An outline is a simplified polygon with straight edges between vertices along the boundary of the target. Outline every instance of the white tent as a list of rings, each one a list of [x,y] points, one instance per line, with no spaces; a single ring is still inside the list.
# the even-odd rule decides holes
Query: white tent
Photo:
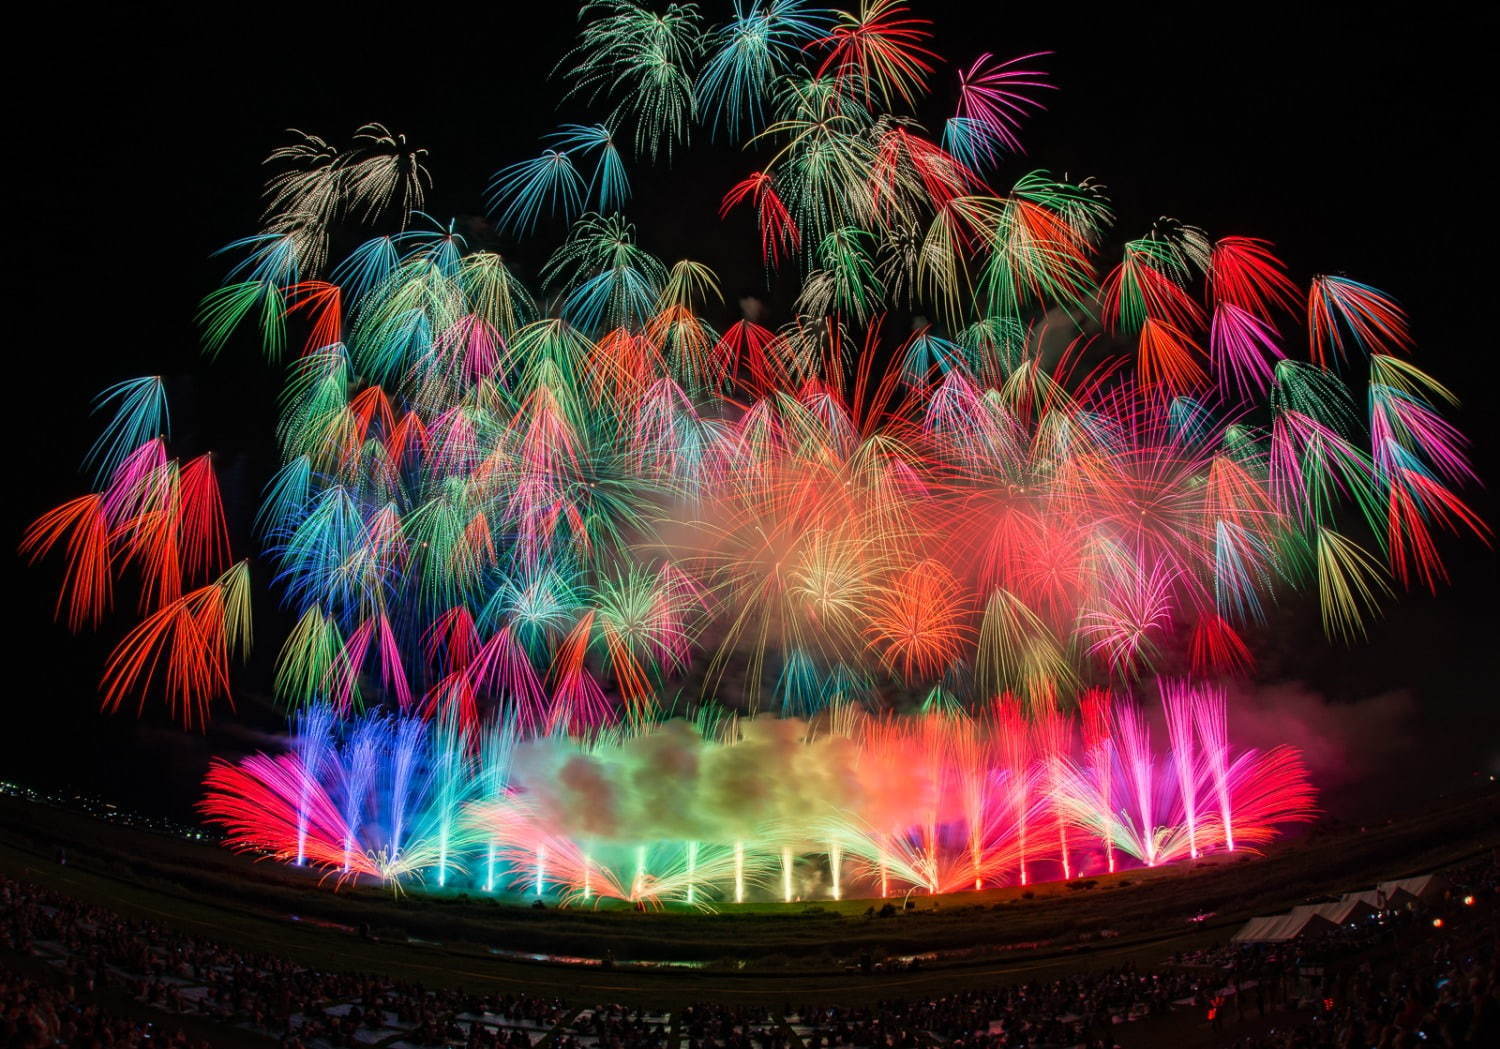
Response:
[[[1232,939],[1239,942],[1284,942],[1294,939],[1308,931],[1332,927],[1334,923],[1318,912],[1320,905],[1303,905],[1283,915],[1257,917],[1250,920]]]
[[[1294,939],[1308,932],[1334,927],[1361,919],[1385,907],[1402,906],[1412,901],[1433,899],[1441,896],[1447,889],[1447,883],[1441,875],[1430,874],[1417,877],[1382,882],[1374,889],[1344,894],[1337,902],[1299,905],[1284,914],[1251,918],[1231,939],[1238,942],[1282,942]]]
[[[1369,902],[1361,898],[1350,899],[1346,897],[1339,901],[1316,906],[1316,914],[1335,925],[1341,925],[1360,920],[1376,912],[1376,908]]]
[[[1378,891],[1384,892],[1391,905],[1402,905],[1411,901],[1424,901],[1440,898],[1447,888],[1446,879],[1436,873],[1416,877],[1382,882],[1378,885]]]
[[[1275,935],[1274,931],[1285,916],[1259,916],[1251,918],[1242,928],[1233,935],[1232,940],[1236,942],[1273,942],[1280,938]]]
[[[1341,906],[1339,903],[1307,904],[1296,906],[1288,913],[1288,917],[1298,924],[1296,936],[1308,931],[1310,925],[1314,928],[1310,931],[1316,931],[1316,927],[1324,923],[1331,925],[1337,924],[1324,912],[1328,907],[1337,908]]]

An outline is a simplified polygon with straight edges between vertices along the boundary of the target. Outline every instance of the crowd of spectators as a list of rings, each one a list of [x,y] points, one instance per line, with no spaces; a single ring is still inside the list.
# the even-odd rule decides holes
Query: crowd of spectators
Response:
[[[1284,948],[1279,972],[1297,974],[1304,1008],[1300,1022],[1259,1025],[1260,1030],[1224,1041],[1235,1049],[1482,1049],[1500,1045],[1500,919],[1496,909],[1500,870],[1493,861],[1477,861],[1448,872],[1449,889],[1441,899],[1397,909],[1377,922],[1368,921],[1298,940]],[[1229,959],[1230,978],[1239,980],[1258,960],[1247,951]],[[1238,1007],[1231,1022],[1222,1007],[1211,1022],[1224,1031],[1242,1019],[1243,1007]],[[1259,1016],[1266,1016],[1266,1005],[1259,1004]]]
[[[877,1006],[860,1008],[830,1007],[809,1010],[803,1020],[812,1031],[805,1041],[808,1049],[836,1049],[843,1046],[888,1046],[894,1049],[913,1049],[925,1045],[924,1034],[931,1033],[955,1049],[996,1049],[1013,1046],[1039,1047],[1113,1044],[1113,1024],[1167,1013],[1175,1001],[1195,994],[1200,978],[1183,972],[1138,972],[1131,966],[1079,973],[977,990],[965,990],[935,998],[881,1001]]]
[[[686,1039],[686,1049],[789,1049],[791,1040],[789,1028],[785,1027],[776,1014],[761,1006],[732,1006],[720,1004],[700,1004],[681,1009],[679,1028]]]
[[[152,1022],[115,1015],[91,1002],[80,999],[78,987],[70,982],[61,987],[39,982],[0,966],[0,1044],[15,1049],[48,1049],[59,1046],[81,1049],[142,1049],[149,1046],[165,1049],[209,1049],[209,1043],[201,1040],[194,1041],[179,1030],[169,1031]]]
[[[929,1033],[952,1049],[1010,1049],[1014,1047],[1112,1047],[1117,1024],[1180,1012],[1210,1027],[1213,1041],[1243,1049],[1403,1049],[1408,1046],[1481,1047],[1500,1045],[1500,972],[1497,968],[1497,892],[1500,870],[1490,858],[1447,871],[1448,889],[1441,900],[1409,903],[1352,923],[1282,943],[1228,944],[1176,955],[1144,972],[1131,965],[925,999],[883,1002],[873,1008],[825,1008],[811,1012],[807,1049],[871,1046],[915,1049]]]
[[[369,1045],[375,1040],[360,1032],[406,1032],[406,1040],[425,1045],[468,1044],[480,1049],[530,1049],[526,1031],[545,1032],[568,1013],[560,1001],[532,995],[476,995],[450,989],[433,990],[368,974],[309,969],[284,957],[240,950],[151,921],[128,920],[113,912],[0,875],[0,949],[52,960],[64,987],[87,992],[111,986],[142,1003],[169,1013],[200,1015],[217,1022],[282,1036],[288,1047]],[[495,1019],[496,1031],[476,1023],[468,1033],[454,1021],[462,1014],[488,1014]]]
[[[49,985],[9,972],[0,977],[0,1041],[20,1046],[190,1046],[188,1038],[101,1011],[93,992],[108,987],[167,1014],[193,1015],[279,1038],[285,1049],[402,1044],[497,1049],[583,1049],[1013,1049],[1112,1048],[1117,1024],[1175,1015],[1211,1028],[1215,1041],[1243,1049],[1399,1049],[1421,1045],[1460,1049],[1500,1044],[1500,1003],[1496,961],[1497,866],[1489,859],[1449,871],[1446,898],[1402,907],[1286,944],[1235,944],[1181,953],[1147,969],[1129,964],[935,996],[888,1000],[873,1006],[788,1006],[781,1011],[700,1003],[662,1016],[615,1004],[576,1010],[551,997],[426,988],[373,975],[310,969],[285,957],[241,950],[149,921],[133,920],[30,884],[0,877],[0,949],[45,959],[58,979]]]

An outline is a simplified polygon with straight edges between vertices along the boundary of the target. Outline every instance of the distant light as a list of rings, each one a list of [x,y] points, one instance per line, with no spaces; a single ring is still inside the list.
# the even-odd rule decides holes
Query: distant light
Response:
[[[1441,928],[1444,926],[1444,922],[1442,918],[1433,918],[1432,924],[1434,928]]]
[[[1463,903],[1467,906],[1473,906],[1475,902],[1475,897],[1472,895],[1466,895],[1463,900]]]

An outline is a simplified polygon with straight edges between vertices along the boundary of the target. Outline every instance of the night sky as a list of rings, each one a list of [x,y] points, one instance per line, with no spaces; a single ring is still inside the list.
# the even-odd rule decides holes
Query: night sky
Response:
[[[235,7],[242,21],[204,24],[200,10],[93,17],[55,5],[12,67],[10,258],[6,328],[10,409],[8,533],[12,547],[30,518],[86,488],[76,467],[97,432],[89,401],[107,384],[146,373],[168,375],[177,455],[217,453],[238,553],[256,551],[245,530],[273,464],[270,445],[279,375],[242,343],[211,366],[199,353],[193,310],[224,273],[211,251],[256,229],[263,158],[294,126],[343,142],[365,121],[379,121],[427,147],[435,184],[426,210],[471,226],[493,171],[537,152],[540,135],[582,111],[553,108],[565,89],[547,74],[573,41],[574,10],[561,2],[520,5],[408,5],[406,22],[356,21],[368,7],[343,5],[345,18],[261,5]],[[1474,11],[1418,26],[1325,11],[1317,4],[1170,7],[914,3],[915,12],[937,21],[937,51],[965,64],[986,49],[1002,57],[1047,49],[1056,90],[1022,132],[1029,153],[1001,170],[999,186],[1035,166],[1104,182],[1119,216],[1114,243],[1142,234],[1157,215],[1171,215],[1210,231],[1270,238],[1300,282],[1313,272],[1342,272],[1395,294],[1413,315],[1420,364],[1465,399],[1457,420],[1492,491],[1469,493],[1485,518],[1496,521],[1497,346],[1493,169],[1481,158],[1494,140],[1493,22]],[[1495,555],[1474,540],[1450,545],[1454,585],[1438,596],[1407,595],[1356,649],[1328,647],[1306,598],[1293,601],[1262,641],[1259,709],[1274,721],[1284,708],[1266,697],[1299,691],[1328,732],[1358,725],[1392,736],[1366,756],[1357,793],[1367,806],[1450,788],[1483,767],[1500,772]],[[274,602],[262,593],[258,655],[243,675],[238,711],[191,738],[159,716],[99,715],[95,688],[107,646],[129,623],[119,615],[96,637],[73,638],[49,620],[59,564],[27,569],[11,557],[10,689],[0,747],[0,776],[40,785],[80,785],[139,806],[185,815],[208,753],[251,747],[283,724],[267,697],[270,661],[280,640]],[[672,170],[631,165],[642,245],[666,258],[695,257],[719,271],[732,305],[736,294],[764,288],[749,218],[716,219],[718,197],[759,162],[726,146],[698,148]],[[499,246],[533,276],[544,254],[501,241]],[[715,20],[728,2],[702,5]]]

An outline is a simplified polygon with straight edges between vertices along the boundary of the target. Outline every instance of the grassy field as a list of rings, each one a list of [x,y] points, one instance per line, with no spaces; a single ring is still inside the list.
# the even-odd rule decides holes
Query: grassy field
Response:
[[[1226,937],[1246,916],[1283,909],[1310,896],[1367,886],[1375,880],[1419,872],[1500,845],[1500,795],[1490,791],[1441,803],[1385,826],[1319,832],[1275,848],[1266,856],[1088,878],[1093,886],[1033,885],[1030,899],[1018,888],[937,898],[913,896],[917,909],[884,919],[863,917],[868,902],[727,906],[723,913],[537,910],[478,896],[413,894],[400,899],[365,888],[334,893],[304,872],[254,862],[212,846],[159,836],[8,798],[0,800],[0,870],[30,877],[86,899],[245,947],[286,955],[319,967],[375,970],[429,984],[527,988],[581,1000],[607,997],[672,1005],[701,999],[855,1001],[1133,961],[1144,963],[1173,950]],[[530,963],[496,956],[491,949],[593,958],[699,962],[702,968],[659,971]],[[849,970],[865,951],[877,957],[930,954],[919,971],[864,976]],[[67,867],[55,862],[59,846],[68,849]],[[364,925],[374,939],[349,931]]]

